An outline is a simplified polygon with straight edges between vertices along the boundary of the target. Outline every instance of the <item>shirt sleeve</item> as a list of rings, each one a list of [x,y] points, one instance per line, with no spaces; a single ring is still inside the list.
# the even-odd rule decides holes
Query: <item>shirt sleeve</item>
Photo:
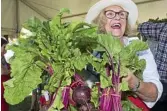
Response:
[[[149,38],[153,39],[157,41],[159,41],[159,36],[162,31],[164,26],[165,26],[165,23],[157,23],[149,22],[145,22],[143,23],[138,26],[138,30],[141,35],[147,38]]]
[[[44,96],[46,101],[49,101],[49,92],[48,91],[44,91]]]
[[[143,73],[143,81],[146,82],[150,82],[156,85],[156,86],[158,90],[158,96],[155,102],[145,102],[146,105],[150,108],[152,108],[155,104],[160,98],[162,94],[163,89],[162,84],[159,79],[159,75],[157,70],[157,66],[154,59],[152,52],[151,52],[149,48],[148,50],[142,51],[138,53],[139,57],[139,59],[145,59],[146,61],[146,67]]]

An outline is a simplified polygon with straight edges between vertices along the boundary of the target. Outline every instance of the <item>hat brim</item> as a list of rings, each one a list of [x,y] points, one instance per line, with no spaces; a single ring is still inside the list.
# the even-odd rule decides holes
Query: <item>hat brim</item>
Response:
[[[99,15],[102,10],[108,7],[113,5],[117,5],[121,7],[126,11],[129,12],[128,21],[129,24],[132,28],[135,25],[138,17],[138,9],[135,3],[131,0],[101,0],[98,2],[90,8],[86,16],[85,22],[89,23],[90,25],[94,19]]]

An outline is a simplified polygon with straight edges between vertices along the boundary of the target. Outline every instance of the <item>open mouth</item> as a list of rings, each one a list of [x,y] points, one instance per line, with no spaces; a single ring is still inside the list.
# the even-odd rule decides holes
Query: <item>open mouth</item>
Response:
[[[121,24],[120,23],[116,23],[111,26],[113,29],[120,29],[121,28]]]

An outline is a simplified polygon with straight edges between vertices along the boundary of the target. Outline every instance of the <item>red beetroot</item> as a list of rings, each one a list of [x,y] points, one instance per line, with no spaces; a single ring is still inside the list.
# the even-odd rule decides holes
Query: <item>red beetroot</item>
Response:
[[[82,105],[79,107],[79,111],[91,111],[95,110],[95,107],[93,103],[88,103],[84,105]]]
[[[90,101],[91,97],[90,88],[86,86],[79,86],[81,87],[76,87],[73,91],[72,98],[75,103],[79,105],[84,105],[88,103]]]

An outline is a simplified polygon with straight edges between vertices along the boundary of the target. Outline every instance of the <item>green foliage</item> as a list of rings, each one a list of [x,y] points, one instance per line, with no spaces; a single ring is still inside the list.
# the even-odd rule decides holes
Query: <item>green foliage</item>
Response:
[[[41,80],[40,78],[42,71],[35,63],[36,62],[30,62],[30,63],[27,61],[32,61],[31,59],[32,55],[29,54],[24,57],[24,60],[23,58],[19,58],[17,57],[13,60],[11,65],[12,69],[12,73],[13,79],[10,80],[4,83],[5,88],[5,92],[4,97],[5,97],[7,102],[13,105],[16,104],[17,104],[21,101],[23,101],[25,97],[29,95],[31,93],[32,89],[35,89],[40,82],[41,84]]]
[[[118,38],[112,37],[111,35],[107,34],[99,34],[98,37],[98,43],[101,44],[97,47],[98,48],[94,50],[99,51],[106,51],[107,48],[107,50],[111,55],[112,53],[112,57],[113,56],[119,53],[123,47],[123,46]]]
[[[145,60],[144,59],[140,59],[139,61],[139,59],[137,55],[137,54],[139,51],[143,51],[147,49],[148,49],[148,45],[146,43],[139,40],[133,40],[131,44],[122,49],[119,55],[120,55],[121,64],[120,68],[121,66],[121,73],[119,73],[123,76],[126,76],[127,75],[129,71],[131,71],[137,76],[141,78],[142,77],[142,73],[145,68],[146,64]]]
[[[111,35],[105,34],[98,34],[97,41],[99,45],[96,47],[95,51],[102,51],[106,52],[103,55],[103,59],[96,64],[95,67],[95,68],[99,69],[99,67],[97,67],[98,63],[101,63],[100,67],[104,67],[105,63],[111,62],[110,61],[109,57],[113,58],[113,61],[115,69],[114,69],[117,73],[118,67],[118,63],[120,57],[120,77],[127,76],[127,75],[130,71],[134,73],[137,77],[142,78],[142,73],[145,68],[146,64],[145,60],[143,59],[139,60],[137,53],[144,50],[148,49],[148,45],[146,43],[139,40],[136,40],[132,41],[132,43],[125,47],[123,46],[118,38],[111,37]],[[111,78],[107,77],[105,73],[104,68],[101,68],[99,72],[101,72],[100,79],[102,88],[109,87],[112,85],[111,80]],[[120,90],[127,91],[125,90],[129,90],[128,85],[127,83],[123,82],[124,83],[120,83]]]
[[[43,70],[45,70],[47,66],[52,66],[54,72],[50,79],[45,87],[49,92],[54,92],[58,87],[62,87],[71,84],[71,76],[77,71],[82,70],[89,61],[94,61],[94,57],[90,54],[93,50],[92,46],[96,45],[89,43],[84,45],[85,39],[95,41],[95,32],[96,32],[94,27],[82,22],[75,22],[70,24],[61,22],[61,18],[64,12],[70,12],[66,9],[62,9],[59,14],[50,21],[46,21],[42,22],[36,18],[32,18],[23,24],[22,26],[34,34],[25,38],[18,38],[19,45],[12,45],[12,46],[7,47],[15,52],[14,57],[10,60],[11,66],[11,75],[13,79],[10,80],[5,83],[5,97],[8,103],[13,104],[17,104],[23,100],[27,96],[31,93],[32,90],[36,88],[38,84],[42,82],[41,78],[43,78]],[[84,32],[89,31],[89,34]],[[62,81],[60,85],[58,84]],[[22,37],[22,34],[19,36]],[[87,28],[84,27],[87,26]]]

